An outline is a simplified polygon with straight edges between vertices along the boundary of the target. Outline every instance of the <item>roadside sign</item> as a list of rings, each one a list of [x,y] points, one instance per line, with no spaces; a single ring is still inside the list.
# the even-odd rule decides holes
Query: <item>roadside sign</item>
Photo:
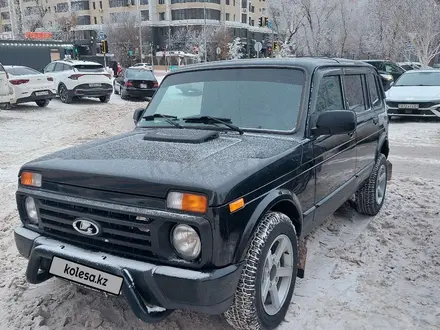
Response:
[[[260,52],[262,49],[262,43],[260,42],[256,42],[254,46],[254,48],[256,52]]]
[[[216,54],[219,55],[221,54],[221,49],[222,48],[218,47],[216,49]]]
[[[103,31],[99,31],[98,33],[98,37],[100,40],[104,40],[106,36],[105,35]]]

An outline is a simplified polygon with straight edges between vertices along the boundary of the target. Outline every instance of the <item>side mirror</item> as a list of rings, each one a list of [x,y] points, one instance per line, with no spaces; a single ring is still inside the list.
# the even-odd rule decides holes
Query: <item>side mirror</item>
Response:
[[[145,110],[145,108],[139,108],[135,110],[133,116],[134,123],[135,125],[140,121]]]
[[[315,128],[312,128],[312,132],[314,136],[327,135],[335,135],[353,132],[356,128],[357,119],[355,112],[347,110],[334,110],[332,111],[326,111],[320,114],[317,118]]]

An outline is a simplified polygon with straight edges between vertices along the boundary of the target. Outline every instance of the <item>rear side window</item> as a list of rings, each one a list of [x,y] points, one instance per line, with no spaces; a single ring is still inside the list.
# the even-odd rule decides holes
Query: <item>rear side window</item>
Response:
[[[367,77],[367,82],[370,96],[370,100],[372,105],[372,107],[377,107],[381,105],[381,101],[377,83],[377,80],[373,74],[368,74]]]
[[[367,109],[363,91],[364,91],[364,87],[362,83],[363,79],[362,75],[344,75],[344,86],[346,101],[349,109],[356,112],[361,112]]]
[[[337,75],[333,76],[327,76],[322,78],[320,82],[317,99],[316,110],[318,112],[333,110],[340,110],[344,109],[342,93],[341,85],[340,80],[340,76]]]
[[[41,74],[41,73],[33,69],[26,67],[9,67],[8,69],[7,67],[7,72],[12,75],[16,76],[25,75],[34,75]]]
[[[98,64],[76,64],[78,65],[74,65],[74,67],[77,71],[84,72],[104,72],[104,68],[102,65]]]

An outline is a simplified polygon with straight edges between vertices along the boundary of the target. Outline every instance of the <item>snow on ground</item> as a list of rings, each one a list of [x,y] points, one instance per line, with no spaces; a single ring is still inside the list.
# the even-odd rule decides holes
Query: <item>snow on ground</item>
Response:
[[[393,179],[389,186],[386,203],[380,214],[374,218],[361,216],[345,205],[311,236],[305,278],[297,281],[297,286],[286,320],[278,329],[440,329],[440,288],[438,284],[440,277],[440,219],[438,203],[440,192],[440,161],[440,122],[430,121],[413,122],[406,120],[392,122],[390,129],[391,149],[390,159],[393,163]],[[102,104],[98,101],[85,99],[69,105],[54,100],[44,109],[31,105],[24,105],[12,110],[0,112],[0,216],[0,258],[2,266],[0,275],[0,329],[118,329],[171,330],[175,329],[208,330],[231,329],[221,316],[208,316],[178,310],[160,324],[146,325],[136,319],[123,298],[106,297],[102,294],[76,287],[58,279],[52,279],[39,285],[27,285],[24,275],[27,262],[17,254],[13,237],[13,228],[19,224],[14,198],[19,167],[25,162],[42,155],[89,140],[108,136],[133,129],[132,116],[133,110],[146,104],[142,102],[127,102],[114,95],[109,104]]]

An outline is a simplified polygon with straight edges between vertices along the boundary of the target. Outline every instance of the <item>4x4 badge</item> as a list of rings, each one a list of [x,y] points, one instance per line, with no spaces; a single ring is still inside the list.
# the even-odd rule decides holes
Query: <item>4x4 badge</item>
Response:
[[[80,233],[84,235],[91,236],[95,236],[99,234],[100,232],[100,228],[98,224],[90,220],[82,218],[83,219],[79,218],[78,219],[74,221],[72,225],[75,230]]]

